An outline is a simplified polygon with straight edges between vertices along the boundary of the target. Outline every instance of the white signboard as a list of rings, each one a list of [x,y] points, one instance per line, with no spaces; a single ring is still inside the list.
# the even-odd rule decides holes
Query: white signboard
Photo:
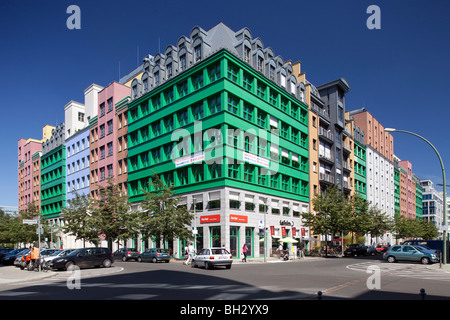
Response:
[[[175,167],[178,167],[191,164],[196,162],[203,161],[204,159],[204,154],[203,152],[200,152],[192,154],[176,159],[175,160]]]
[[[38,221],[33,219],[23,219],[23,224],[28,224],[30,225],[34,224],[38,224]]]
[[[243,160],[248,162],[254,164],[268,168],[269,168],[269,160],[247,152],[243,152]]]

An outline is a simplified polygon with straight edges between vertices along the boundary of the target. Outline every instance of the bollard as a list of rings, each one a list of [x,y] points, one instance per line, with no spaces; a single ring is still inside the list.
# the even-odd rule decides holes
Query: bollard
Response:
[[[322,293],[323,292],[319,291],[318,290],[317,295],[318,300],[322,300]]]
[[[424,288],[422,288],[421,290],[420,288],[420,292],[419,295],[421,296],[421,300],[425,300],[426,293]]]

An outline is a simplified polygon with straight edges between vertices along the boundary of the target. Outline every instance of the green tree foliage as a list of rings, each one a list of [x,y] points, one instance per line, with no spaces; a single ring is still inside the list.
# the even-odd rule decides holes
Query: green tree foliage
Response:
[[[112,178],[108,178],[107,187],[99,186],[99,199],[93,200],[91,214],[89,221],[90,226],[96,231],[97,236],[104,235],[109,247],[112,248],[112,242],[116,240],[124,240],[137,237],[137,233],[134,227],[135,219],[135,214],[130,210],[130,206],[128,202],[128,197],[122,193],[118,185],[114,183]]]
[[[153,175],[149,184],[149,191],[145,190],[144,199],[141,204],[142,209],[138,213],[138,220],[139,230],[145,239],[153,236],[157,238],[161,237],[164,243],[168,241],[173,241],[175,237],[184,240],[192,237],[192,231],[189,227],[194,216],[189,211],[186,206],[179,206],[180,198],[174,196],[173,185],[167,186],[157,175]]]
[[[94,226],[93,220],[91,215],[92,205],[92,201],[89,197],[89,195],[81,195],[75,192],[75,197],[67,201],[66,207],[62,208],[62,216],[66,222],[62,229],[67,234],[75,236],[77,240],[83,240],[84,247],[87,240],[98,245],[99,241],[98,233]]]

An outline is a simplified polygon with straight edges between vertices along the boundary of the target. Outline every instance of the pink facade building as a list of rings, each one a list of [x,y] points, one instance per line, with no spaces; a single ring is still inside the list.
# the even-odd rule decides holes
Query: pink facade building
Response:
[[[399,161],[399,166],[403,168],[406,172],[406,178],[404,182],[400,187],[403,187],[406,198],[402,200],[406,206],[406,217],[411,218],[416,218],[416,185],[413,179],[412,163],[408,160]]]
[[[91,145],[91,156],[95,150],[94,154],[98,155],[98,160],[95,167],[96,173],[95,175],[98,183],[91,184],[91,195],[97,198],[98,194],[97,191],[98,185],[105,186],[107,185],[107,179],[110,177],[115,178],[115,172],[117,172],[117,126],[115,104],[124,98],[130,95],[130,88],[117,82],[113,82],[98,93],[98,111],[97,126],[98,138],[97,143]]]
[[[38,170],[33,165],[33,158],[40,157],[39,151],[40,153],[42,150],[42,142],[48,139],[51,135],[51,131],[54,127],[47,125],[43,127],[43,136],[41,140],[33,139],[19,139],[18,144],[18,206],[19,212],[27,210],[29,204],[36,201],[35,205],[39,206],[39,202],[40,196],[39,192],[40,180],[40,170]]]

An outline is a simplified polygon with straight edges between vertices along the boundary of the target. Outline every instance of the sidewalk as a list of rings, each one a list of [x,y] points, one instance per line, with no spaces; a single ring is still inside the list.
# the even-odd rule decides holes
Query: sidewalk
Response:
[[[444,265],[445,264],[440,265],[439,263],[435,263],[427,266],[427,268],[444,272],[449,273],[450,273],[450,264],[448,264],[448,263]]]
[[[0,266],[0,285],[10,283],[16,283],[34,281],[54,276],[58,273],[51,271],[43,272],[33,271],[21,270],[20,268],[13,266]]]

